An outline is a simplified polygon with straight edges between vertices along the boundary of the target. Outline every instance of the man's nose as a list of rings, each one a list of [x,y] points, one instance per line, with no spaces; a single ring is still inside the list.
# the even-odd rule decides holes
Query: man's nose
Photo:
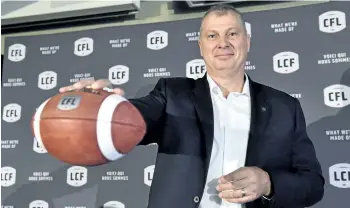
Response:
[[[222,37],[221,39],[220,37],[219,43],[218,43],[220,48],[225,48],[229,46],[229,42],[227,38],[226,37]]]

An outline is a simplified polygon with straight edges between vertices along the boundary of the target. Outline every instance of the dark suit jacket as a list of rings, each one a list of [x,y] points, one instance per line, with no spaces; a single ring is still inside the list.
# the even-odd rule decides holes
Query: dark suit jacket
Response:
[[[145,97],[130,100],[141,112],[147,125],[147,133],[140,145],[155,143],[159,146],[150,194],[148,208],[194,208],[198,207],[205,185],[208,167],[210,160],[214,129],[213,111],[209,88],[205,75],[203,78],[195,80],[187,78],[172,78],[160,79],[154,89]],[[246,166],[257,166],[268,172],[273,183],[274,197],[270,202],[260,198],[247,204],[246,208],[299,208],[313,205],[323,198],[324,188],[324,179],[322,175],[320,165],[316,157],[314,147],[307,134],[304,116],[298,100],[282,92],[255,82],[254,83],[249,77],[252,103],[251,125],[246,160]]]

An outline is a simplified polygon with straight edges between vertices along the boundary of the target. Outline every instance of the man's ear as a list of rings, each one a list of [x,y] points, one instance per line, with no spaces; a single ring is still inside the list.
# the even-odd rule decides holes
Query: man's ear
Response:
[[[200,37],[199,36],[198,44],[200,52],[201,57],[203,57],[201,45]]]
[[[249,40],[251,40],[250,35],[247,34],[247,46],[248,50],[247,50],[249,53],[251,45],[251,41]]]

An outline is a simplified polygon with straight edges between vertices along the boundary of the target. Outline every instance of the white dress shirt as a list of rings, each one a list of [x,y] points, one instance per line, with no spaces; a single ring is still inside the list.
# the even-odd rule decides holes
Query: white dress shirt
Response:
[[[212,150],[206,184],[199,208],[244,208],[244,205],[228,202],[219,198],[216,188],[218,184],[218,179],[222,176],[227,174],[239,168],[244,166],[246,158],[246,153],[250,124],[250,109],[251,101],[249,87],[249,80],[246,74],[245,77],[246,77],[242,93],[231,92],[226,99],[220,89],[208,74],[207,76],[210,88],[210,92],[213,105],[214,115],[214,137]]]

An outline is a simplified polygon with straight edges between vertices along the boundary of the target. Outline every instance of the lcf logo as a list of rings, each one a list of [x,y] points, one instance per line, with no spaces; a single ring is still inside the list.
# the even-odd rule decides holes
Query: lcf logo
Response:
[[[144,183],[149,186],[151,186],[153,178],[154,171],[155,167],[155,165],[151,165],[147,167],[144,170]]]
[[[86,56],[90,55],[93,51],[93,47],[94,43],[93,39],[86,37],[82,38],[81,38],[75,41],[74,46],[74,54],[78,56]]]
[[[127,66],[121,65],[117,65],[112,67],[109,69],[109,76],[108,76],[111,83],[115,85],[121,85],[127,83],[129,80],[129,69]]]
[[[332,166],[329,169],[330,184],[338,188],[350,188],[350,164],[346,163],[340,163]]]
[[[152,50],[160,50],[166,47],[167,47],[168,43],[168,33],[164,31],[157,30],[152,32],[147,35],[147,48],[151,49]]]
[[[8,166],[6,166],[1,168],[1,186],[4,187],[9,187],[15,184],[16,182],[16,169],[13,168]]]
[[[330,86],[329,86],[324,89],[324,102],[327,106],[335,108],[341,108],[346,106],[350,104],[350,87],[340,84],[335,84]]]
[[[57,84],[57,73],[53,71],[44,71],[38,75],[38,88],[42,89],[43,90],[49,90],[55,88]]]
[[[334,33],[339,32],[346,28],[346,16],[344,12],[338,11],[329,11],[324,13],[319,16],[319,30],[326,33]]]
[[[203,59],[196,59],[189,61],[186,65],[186,77],[194,79],[197,79],[203,77],[206,72],[206,68],[205,63]]]
[[[19,121],[21,117],[21,106],[19,104],[15,103],[11,103],[4,106],[3,111],[3,120],[9,123],[13,123]]]
[[[85,185],[87,182],[87,168],[79,166],[74,166],[67,169],[67,184],[72,186],[77,187]]]
[[[49,208],[49,204],[45,201],[41,200],[34,200],[36,201],[32,201],[29,205],[29,208]]]
[[[277,54],[273,56],[273,70],[278,73],[285,74],[293,73],[299,69],[299,55],[293,52],[285,51],[287,52],[282,52]]]
[[[10,61],[17,62],[24,60],[24,59],[26,55],[26,46],[22,44],[20,44],[16,43],[18,44],[14,44],[10,46],[9,45],[8,54],[8,58]]]

